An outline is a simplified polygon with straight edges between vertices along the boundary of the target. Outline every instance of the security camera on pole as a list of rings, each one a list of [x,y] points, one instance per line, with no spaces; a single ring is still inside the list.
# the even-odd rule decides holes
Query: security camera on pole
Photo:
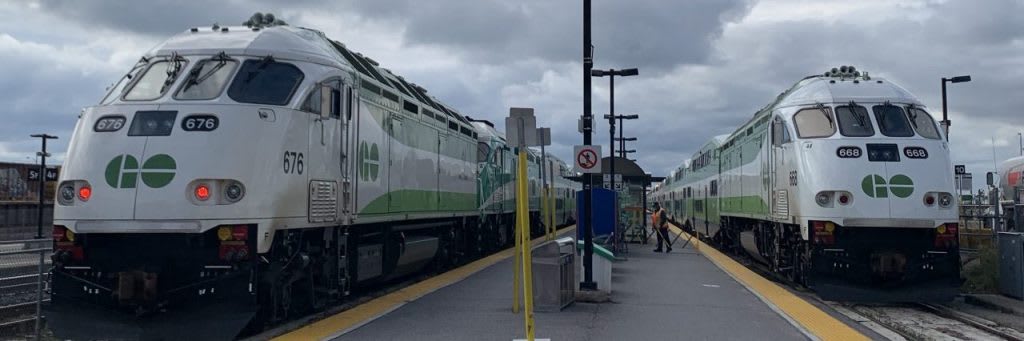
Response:
[[[529,207],[527,169],[527,147],[538,145],[536,122],[533,108],[510,108],[510,116],[506,118],[506,135],[509,145],[515,147],[518,156],[516,164],[516,214],[514,270],[514,294],[513,311],[518,313],[520,294],[519,284],[521,280],[523,287],[524,315],[527,340],[534,341],[533,299],[530,238],[529,227]]]

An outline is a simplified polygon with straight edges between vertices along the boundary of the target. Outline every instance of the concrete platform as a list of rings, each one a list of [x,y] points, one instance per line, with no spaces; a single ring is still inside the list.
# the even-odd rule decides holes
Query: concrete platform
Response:
[[[782,340],[803,340],[808,338],[734,280],[694,250],[676,250],[669,254],[654,253],[646,249],[637,249],[628,261],[617,263],[613,271],[612,303],[597,304],[577,303],[558,313],[535,313],[537,337],[555,340],[670,340],[682,339],[746,340],[759,339]],[[512,268],[510,260],[505,260],[458,283],[425,296],[347,334],[335,340],[510,340],[523,337],[523,316],[511,313],[512,291]]]
[[[743,268],[699,242],[684,249],[678,246],[669,254],[651,252],[653,246],[632,245],[628,260],[614,263],[611,303],[575,303],[561,312],[535,313],[536,337],[554,340],[744,340],[869,339],[864,334],[802,299]],[[512,313],[512,276],[511,249],[502,252],[308,325],[280,336],[279,340],[511,340],[524,338],[524,319],[522,313]]]

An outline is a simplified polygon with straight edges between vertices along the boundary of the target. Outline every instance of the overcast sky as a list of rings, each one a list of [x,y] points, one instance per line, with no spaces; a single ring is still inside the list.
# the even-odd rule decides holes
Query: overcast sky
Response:
[[[1018,154],[1018,133],[1024,129],[1024,0],[948,1],[861,0],[857,1],[629,0],[592,0],[596,68],[639,67],[640,77],[622,78],[616,84],[616,113],[639,113],[641,120],[627,122],[626,135],[640,138],[628,148],[637,149],[640,165],[655,175],[666,175],[714,135],[729,133],[799,78],[847,64],[899,83],[921,99],[936,117],[941,117],[940,77],[971,74],[972,83],[950,85],[948,98],[954,163],[964,163],[981,180],[994,163]],[[582,143],[575,126],[582,109],[582,2],[565,0],[410,0],[290,1],[222,1],[9,0],[0,3],[0,113],[0,160],[33,162],[39,142],[27,136],[41,131],[61,136],[51,148],[60,161],[81,108],[95,104],[107,88],[147,50],[171,36],[194,26],[239,24],[256,11],[271,12],[293,25],[318,29],[420,85],[465,114],[501,123],[512,106],[536,107],[538,125],[553,127],[553,152],[569,161],[572,145]],[[608,113],[607,78],[594,78],[594,115]],[[599,120],[595,141],[608,142],[608,124]]]

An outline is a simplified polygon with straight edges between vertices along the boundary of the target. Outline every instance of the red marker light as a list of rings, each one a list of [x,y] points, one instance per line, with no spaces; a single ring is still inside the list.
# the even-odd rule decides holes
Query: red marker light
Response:
[[[66,234],[66,228],[63,226],[54,226],[52,231],[52,235],[53,239],[57,241],[61,241],[65,238]]]
[[[199,184],[195,189],[195,193],[194,193],[196,198],[201,201],[205,201],[209,199],[210,195],[210,190],[208,186],[204,184]]]
[[[248,233],[248,227],[246,226],[235,226],[232,231],[232,235],[235,240],[239,240],[243,241],[247,239]]]
[[[79,188],[78,192],[78,196],[80,200],[84,201],[88,201],[91,197],[91,187],[87,186],[83,186]]]
[[[925,199],[926,204],[930,206],[934,204],[935,203],[935,199],[934,196],[930,195],[927,195]]]
[[[849,202],[849,197],[846,195],[844,194],[839,197],[839,201],[840,203],[845,205],[846,204]]]

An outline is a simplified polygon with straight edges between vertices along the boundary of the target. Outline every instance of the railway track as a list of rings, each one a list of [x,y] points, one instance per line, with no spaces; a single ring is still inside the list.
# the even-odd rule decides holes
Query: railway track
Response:
[[[798,292],[819,303],[828,307],[886,338],[892,340],[1001,340],[1024,341],[1024,333],[1010,328],[1000,326],[994,322],[940,305],[930,304],[868,304],[835,302],[822,300],[810,290],[779,275],[772,272],[764,265],[748,257],[723,251],[729,257],[764,277],[784,285],[791,290]]]
[[[1001,327],[992,322],[980,318],[938,305],[924,304],[855,304],[820,301],[842,314],[892,340],[1024,340],[1024,334],[1012,329]]]

